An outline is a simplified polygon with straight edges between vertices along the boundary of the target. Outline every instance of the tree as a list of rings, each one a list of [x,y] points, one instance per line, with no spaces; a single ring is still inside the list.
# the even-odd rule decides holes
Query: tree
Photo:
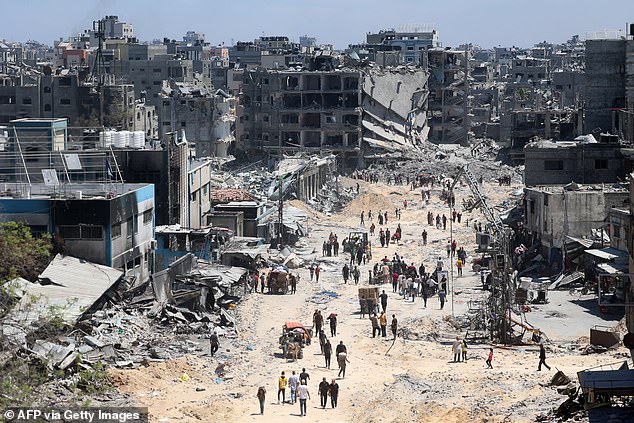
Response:
[[[52,246],[50,234],[46,234],[39,238],[33,237],[29,227],[21,223],[15,222],[0,223],[0,286],[5,282],[17,277],[21,277],[30,281],[34,281],[37,277],[46,267],[50,261]]]

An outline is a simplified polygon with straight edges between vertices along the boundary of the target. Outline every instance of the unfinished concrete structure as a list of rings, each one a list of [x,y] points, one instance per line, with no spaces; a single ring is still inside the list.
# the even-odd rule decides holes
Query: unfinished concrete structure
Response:
[[[372,148],[395,150],[412,146],[426,138],[427,126],[425,114],[427,94],[427,73],[421,69],[411,68],[366,71],[359,69],[348,68],[326,71],[282,71],[259,68],[245,71],[241,101],[243,108],[238,124],[237,137],[240,145],[245,151],[263,150],[272,155],[301,151],[328,152],[336,153],[346,167],[363,166],[364,154]],[[328,57],[321,63],[328,63]]]

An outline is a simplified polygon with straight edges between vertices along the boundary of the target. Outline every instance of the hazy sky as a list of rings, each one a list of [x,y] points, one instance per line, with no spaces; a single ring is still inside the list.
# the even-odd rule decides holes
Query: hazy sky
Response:
[[[331,43],[339,48],[364,41],[366,32],[395,27],[404,24],[436,24],[443,46],[456,46],[465,42],[472,42],[484,47],[513,45],[527,47],[544,40],[559,42],[569,39],[571,35],[608,29],[624,29],[627,21],[634,22],[634,0],[434,0],[311,0],[172,0],[24,0],[18,1],[0,0],[3,22],[0,28],[0,37],[12,41],[24,41],[32,39],[51,45],[54,39],[68,36],[92,27],[92,21],[106,15],[118,15],[120,20],[134,24],[137,37],[143,41],[166,37],[180,40],[187,30],[202,32],[211,43],[230,45],[235,41],[250,41],[261,35],[286,35],[297,41],[299,36],[305,34],[317,37],[319,43]]]

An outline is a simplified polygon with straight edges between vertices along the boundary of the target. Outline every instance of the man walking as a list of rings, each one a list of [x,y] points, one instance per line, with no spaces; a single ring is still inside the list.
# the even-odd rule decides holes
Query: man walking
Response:
[[[329,369],[330,369],[331,358],[332,350],[332,346],[329,339],[325,342],[323,349],[324,349],[325,366]]]
[[[458,277],[461,277],[462,275],[463,262],[462,259],[458,258],[456,262],[457,269],[458,275]]]
[[[542,364],[543,365],[549,370],[551,369],[549,365],[547,364],[546,363],[546,352],[544,347],[543,344],[540,344],[539,359],[538,371],[541,371]]]
[[[300,416],[304,416],[306,415],[307,405],[307,400],[310,399],[310,395],[305,379],[304,382],[303,380],[298,388],[298,396],[300,404]]]
[[[317,284],[319,282],[320,270],[321,272],[320,266],[318,263],[314,270],[314,272]]]
[[[387,310],[387,306],[388,296],[385,291],[386,290],[383,290],[381,295],[379,295],[379,296],[381,303],[381,304],[384,314]]]
[[[329,388],[329,391],[331,399],[331,405],[332,409],[337,407],[338,394],[339,390],[339,386],[336,381],[336,379],[332,379],[332,381]]]
[[[462,345],[461,341],[457,335],[456,338],[452,345],[453,359],[453,363],[459,362],[461,361]]]
[[[381,312],[381,314],[379,318],[379,320],[381,331],[381,335],[382,337],[386,337],[386,333],[387,319],[385,312]]]
[[[350,270],[347,263],[345,263],[343,269],[342,268],[342,273],[344,281],[344,282],[346,285],[349,278]]]
[[[446,295],[446,293],[442,288],[438,293],[440,304],[440,309],[442,310],[444,307]]]
[[[393,337],[395,340],[397,336],[397,332],[398,324],[397,320],[394,313],[392,316],[391,326],[391,330],[393,335]]]
[[[302,368],[302,373],[300,373],[299,377],[300,383],[307,384],[307,382],[310,378],[309,374],[307,373],[305,368]]]
[[[371,322],[372,326],[372,337],[375,338],[377,333],[381,334],[380,333],[380,329],[378,319],[376,313],[373,313],[370,317]]]
[[[426,308],[427,301],[428,297],[427,289],[428,289],[426,284],[424,283],[423,282],[421,289],[421,295],[423,299],[424,303],[424,308]]]
[[[331,337],[336,337],[337,321],[337,317],[335,313],[331,313],[327,319],[328,321],[329,319],[329,324],[331,332]]]
[[[219,347],[219,341],[218,336],[215,330],[211,333],[210,340],[210,355],[212,358],[217,351],[218,351]]]
[[[299,379],[295,371],[292,371],[292,375],[288,378],[288,383],[290,390],[291,397],[290,400],[291,404],[292,404],[296,403],[297,399],[297,389],[299,385]]]
[[[278,405],[280,402],[280,393],[282,397],[282,405],[285,401],[285,392],[288,380],[285,375],[285,371],[282,371],[278,381]]]
[[[313,322],[315,329],[315,333],[318,334],[320,333],[323,325],[323,317],[320,311],[316,309],[313,315]]]
[[[320,396],[320,404],[322,408],[325,408],[327,403],[327,398],[330,386],[325,377],[324,376],[322,382],[320,382],[318,389]]]
[[[264,413],[264,407],[265,403],[266,391],[265,387],[261,386],[258,389],[258,390],[256,395],[259,401],[260,409],[260,414],[263,415]]]
[[[353,276],[355,285],[358,285],[360,277],[360,271],[358,265],[355,265],[353,272]]]

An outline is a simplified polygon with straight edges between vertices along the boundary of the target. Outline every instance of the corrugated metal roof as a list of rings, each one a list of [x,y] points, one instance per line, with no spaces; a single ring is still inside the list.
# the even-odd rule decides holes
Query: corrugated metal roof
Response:
[[[588,254],[607,260],[611,260],[627,256],[627,252],[623,251],[611,247],[607,247],[602,249],[589,249],[585,251]]]
[[[23,340],[28,332],[36,328],[33,324],[42,316],[51,316],[57,313],[67,324],[74,325],[86,311],[109,289],[123,276],[123,272],[106,266],[96,264],[70,256],[62,256],[58,254],[40,276],[41,282],[50,282],[50,284],[42,285],[33,283],[25,287],[27,293],[5,319],[2,333],[18,341]]]

